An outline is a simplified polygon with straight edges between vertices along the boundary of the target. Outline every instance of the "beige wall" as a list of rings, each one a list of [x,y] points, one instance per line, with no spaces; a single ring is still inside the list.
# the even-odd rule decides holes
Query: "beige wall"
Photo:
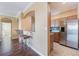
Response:
[[[32,27],[31,29],[32,24],[31,21],[31,16],[27,16],[26,18],[21,20],[22,24],[22,29],[25,31],[31,31]]]
[[[79,5],[78,3],[77,10],[77,17],[79,20]]]
[[[39,54],[44,55],[48,55],[48,35],[47,24],[48,16],[47,18],[48,14],[48,11],[47,13],[48,9],[48,4],[44,2],[45,3],[41,2],[43,3],[34,3],[29,9],[24,12],[24,14],[26,14],[31,11],[35,11],[35,32],[31,33],[33,34],[33,39],[32,39],[30,44],[29,45],[35,50],[39,52]],[[21,22],[22,25],[21,26],[28,26],[27,21],[25,25],[23,25]],[[25,21],[26,21],[26,20],[25,19]],[[22,29],[22,28],[21,27],[21,29]]]
[[[17,39],[18,38],[18,34],[17,34],[16,30],[18,30],[18,26],[19,24],[17,20],[18,19],[12,19],[12,39]]]

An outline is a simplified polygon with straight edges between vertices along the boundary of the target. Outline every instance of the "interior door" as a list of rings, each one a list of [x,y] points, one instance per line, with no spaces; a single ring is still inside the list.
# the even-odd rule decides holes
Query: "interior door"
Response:
[[[11,47],[11,23],[2,23],[2,41],[3,49],[4,51],[8,51]]]

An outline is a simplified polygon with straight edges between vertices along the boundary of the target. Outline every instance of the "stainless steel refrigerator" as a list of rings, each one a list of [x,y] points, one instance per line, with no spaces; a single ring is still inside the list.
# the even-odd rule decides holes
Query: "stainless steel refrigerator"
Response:
[[[77,19],[72,19],[74,20],[66,20],[65,25],[64,29],[65,27],[65,31],[62,33],[60,34],[64,36],[63,40],[59,42],[61,43],[59,44],[61,44],[74,48],[78,49],[79,47],[79,41],[78,36],[79,28],[78,30],[79,24],[78,26],[79,22]],[[61,38],[62,38],[62,37],[61,36]]]

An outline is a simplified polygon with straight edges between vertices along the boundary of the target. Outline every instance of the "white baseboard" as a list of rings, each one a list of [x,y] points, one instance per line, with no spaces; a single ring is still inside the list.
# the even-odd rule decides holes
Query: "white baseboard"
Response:
[[[38,51],[33,47],[29,45],[30,49],[31,48],[37,53],[41,56],[45,56],[43,54]]]

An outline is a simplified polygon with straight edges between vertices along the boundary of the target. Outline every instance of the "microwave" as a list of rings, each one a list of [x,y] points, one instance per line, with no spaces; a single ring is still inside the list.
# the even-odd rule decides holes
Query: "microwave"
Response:
[[[60,27],[51,27],[51,30],[49,31],[54,32],[60,32],[61,31]]]

